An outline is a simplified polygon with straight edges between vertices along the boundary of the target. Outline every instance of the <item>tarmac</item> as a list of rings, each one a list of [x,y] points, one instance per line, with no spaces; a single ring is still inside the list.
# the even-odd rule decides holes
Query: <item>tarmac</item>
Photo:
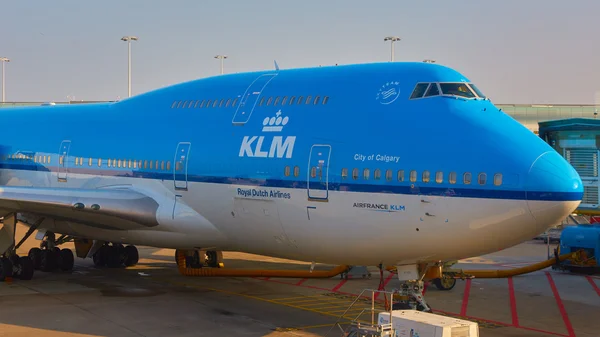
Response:
[[[352,318],[371,320],[370,300],[360,301],[347,312],[348,307],[364,289],[377,289],[380,280],[378,268],[368,267],[372,277],[343,279],[339,276],[328,279],[304,279],[189,277],[180,275],[176,268],[173,250],[139,247],[140,263],[134,267],[118,269],[96,268],[90,259],[77,259],[73,272],[47,273],[36,271],[32,281],[14,280],[0,284],[0,336],[283,336],[341,336],[341,330],[334,323],[339,322],[343,329]],[[540,337],[545,336],[586,337],[600,337],[600,277],[570,274],[549,269],[507,279],[485,279],[459,280],[453,290],[443,292],[432,286],[426,287],[425,298],[435,313],[477,321],[480,325],[480,337]],[[529,241],[509,249],[485,256],[462,260],[455,267],[467,269],[493,269],[514,268],[546,259],[546,244],[536,241]],[[242,253],[224,252],[225,268],[308,269],[309,263],[277,259]],[[384,271],[383,280],[388,291],[400,284],[390,273]],[[17,252],[23,255],[40,242],[30,238]],[[383,298],[377,298],[376,314],[383,309]],[[316,269],[325,270],[333,266],[317,265]]]

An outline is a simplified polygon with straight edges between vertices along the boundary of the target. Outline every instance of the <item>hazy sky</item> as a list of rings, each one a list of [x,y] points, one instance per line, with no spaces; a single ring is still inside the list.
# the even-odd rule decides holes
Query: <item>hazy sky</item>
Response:
[[[430,59],[459,70],[479,86],[496,103],[545,103],[600,104],[600,76],[600,21],[600,1],[596,0],[408,1],[303,0],[299,1],[281,1],[121,0],[88,1],[46,0],[13,1],[0,0],[0,55],[12,59],[6,66],[6,101],[62,101],[70,94],[78,100],[109,100],[127,96],[127,44],[119,39],[124,35],[137,35],[140,39],[132,45],[132,91],[134,95],[179,82],[219,74],[219,61],[213,58],[215,54],[228,54],[224,72],[238,72],[271,69],[275,58],[281,68],[389,61],[390,45],[382,39],[388,35],[399,35],[403,40],[396,44],[396,61],[420,61]]]

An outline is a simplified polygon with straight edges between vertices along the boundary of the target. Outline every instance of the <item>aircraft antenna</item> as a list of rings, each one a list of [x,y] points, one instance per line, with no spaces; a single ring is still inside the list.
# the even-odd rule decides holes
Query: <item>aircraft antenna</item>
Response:
[[[275,70],[278,71],[279,71],[279,67],[276,60],[274,60]]]

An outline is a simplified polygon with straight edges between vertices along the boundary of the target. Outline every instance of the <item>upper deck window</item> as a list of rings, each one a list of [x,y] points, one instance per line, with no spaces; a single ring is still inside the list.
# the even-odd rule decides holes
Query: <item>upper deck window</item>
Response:
[[[439,83],[441,90],[443,95],[448,95],[469,98],[474,98],[478,97],[475,94],[466,83],[458,82],[460,83]]]
[[[430,83],[418,83],[415,87],[412,94],[411,93],[410,99],[412,99],[421,98],[425,92],[429,84]]]

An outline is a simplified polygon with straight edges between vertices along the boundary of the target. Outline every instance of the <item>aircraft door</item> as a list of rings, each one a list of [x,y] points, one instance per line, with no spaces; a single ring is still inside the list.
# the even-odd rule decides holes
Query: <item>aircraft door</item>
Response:
[[[308,171],[308,180],[307,184],[308,194],[308,199],[311,200],[328,201],[328,172],[331,149],[331,145],[313,145],[309,156]]]
[[[235,125],[244,125],[248,121],[259,98],[262,92],[266,86],[277,74],[265,74],[260,76],[251,83],[241,98],[234,116],[232,122]]]
[[[177,146],[174,161],[173,171],[174,173],[174,186],[176,190],[187,190],[188,186],[188,164],[189,152],[191,147],[191,143],[187,142],[180,142]]]
[[[63,140],[61,143],[58,154],[59,155],[58,176],[58,182],[66,182],[67,180],[68,165],[69,153],[71,142],[70,140]]]

